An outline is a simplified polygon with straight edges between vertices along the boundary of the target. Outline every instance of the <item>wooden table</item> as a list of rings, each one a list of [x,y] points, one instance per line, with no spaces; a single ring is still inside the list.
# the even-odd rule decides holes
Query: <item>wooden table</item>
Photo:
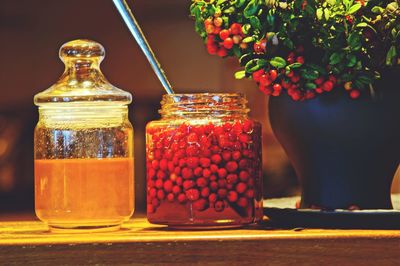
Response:
[[[349,264],[360,263],[374,265],[400,265],[400,230],[329,230],[307,229],[281,230],[268,228],[267,225],[248,227],[243,229],[229,230],[195,231],[174,231],[162,226],[151,225],[143,218],[135,218],[130,222],[125,224],[119,232],[76,234],[59,234],[49,233],[47,227],[39,221],[15,221],[0,222],[0,265],[20,264],[54,264],[134,264],[147,263],[152,264],[205,263],[225,265],[234,264],[318,264],[326,263],[335,264],[342,263]]]

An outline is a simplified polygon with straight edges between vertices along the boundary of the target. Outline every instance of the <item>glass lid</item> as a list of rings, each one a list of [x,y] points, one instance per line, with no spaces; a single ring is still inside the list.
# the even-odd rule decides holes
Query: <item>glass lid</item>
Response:
[[[102,45],[96,42],[89,40],[75,40],[64,44],[60,49],[59,55],[65,66],[65,71],[56,83],[48,89],[35,95],[34,99],[34,103],[39,106],[57,103],[67,103],[108,104],[108,103],[125,105],[131,103],[133,97],[130,93],[117,88],[107,81],[100,69],[100,64],[105,56],[105,51]]]

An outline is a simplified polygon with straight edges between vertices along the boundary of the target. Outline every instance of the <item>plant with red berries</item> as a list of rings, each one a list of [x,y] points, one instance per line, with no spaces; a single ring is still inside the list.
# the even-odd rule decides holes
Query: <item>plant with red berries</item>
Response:
[[[253,79],[264,94],[278,96],[285,92],[294,100],[312,99],[319,94],[327,93],[339,88],[344,88],[352,99],[358,98],[362,92],[373,90],[373,82],[380,77],[380,72],[385,68],[400,65],[400,11],[398,1],[376,0],[289,0],[285,1],[271,0],[192,0],[191,13],[196,22],[196,30],[205,41],[209,53],[221,57],[236,56],[243,69],[235,74],[236,79],[248,78]]]

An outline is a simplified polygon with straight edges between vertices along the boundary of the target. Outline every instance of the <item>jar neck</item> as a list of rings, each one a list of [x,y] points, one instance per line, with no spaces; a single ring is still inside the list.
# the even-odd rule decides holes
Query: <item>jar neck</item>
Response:
[[[163,118],[210,118],[208,117],[217,118],[232,118],[234,119],[247,118],[250,110],[247,105],[248,102],[245,98],[243,94],[235,93],[200,93],[198,94],[178,94],[164,95],[161,104],[161,108],[159,112]]]
[[[54,104],[52,105],[39,107],[39,123],[45,124],[46,126],[53,127],[64,127],[73,128],[77,127],[82,128],[93,128],[112,127],[121,125],[124,121],[128,121],[128,107],[124,105],[110,105],[96,106],[95,104],[89,105],[90,104],[81,105],[77,104],[73,105],[61,104]]]

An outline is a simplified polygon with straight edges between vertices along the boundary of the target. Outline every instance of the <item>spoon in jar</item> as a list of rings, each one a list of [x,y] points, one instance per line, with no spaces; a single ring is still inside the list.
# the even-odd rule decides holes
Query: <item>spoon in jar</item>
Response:
[[[152,50],[145,37],[140,27],[128,5],[125,0],[113,0],[113,2],[123,19],[128,28],[146,57],[164,88],[168,94],[174,94],[172,87],[167,78],[164,71],[162,70],[161,66]]]

